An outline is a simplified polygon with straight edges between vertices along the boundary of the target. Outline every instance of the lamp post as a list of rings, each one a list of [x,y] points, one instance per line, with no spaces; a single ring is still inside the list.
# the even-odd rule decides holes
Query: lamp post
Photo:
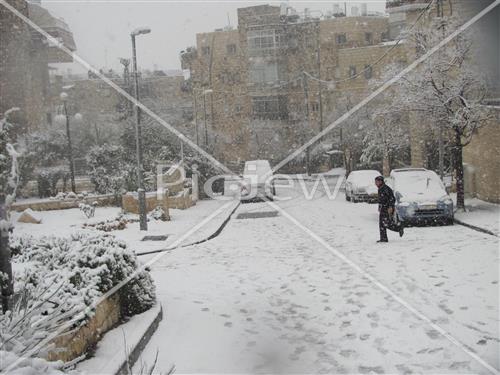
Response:
[[[66,92],[62,92],[60,95],[61,100],[63,104],[64,118],[62,121],[65,123],[66,128],[67,144],[68,142],[67,149],[67,155],[69,164],[71,184],[71,189],[74,194],[76,191],[75,176],[74,165],[74,161],[72,147],[72,143],[70,127],[70,117],[68,111],[68,107],[67,103],[68,99],[68,95]],[[81,113],[76,113],[73,118],[77,121],[81,121],[82,117]]]
[[[203,91],[203,98],[204,118],[204,122],[205,142],[205,147],[208,147],[208,135],[207,120],[206,101],[206,95],[209,94],[213,93],[213,90],[211,89],[207,89]]]
[[[137,170],[138,198],[140,222],[140,230],[148,231],[147,230],[146,201],[146,196],[143,183],[143,174],[142,170],[143,166],[142,159],[141,131],[140,114],[140,108],[135,104],[136,124],[136,152]],[[135,97],[136,101],[139,101],[139,95],[138,74],[137,67],[136,44],[136,36],[150,33],[152,29],[144,27],[145,28],[138,28],[131,33],[133,61],[133,66],[135,89]]]

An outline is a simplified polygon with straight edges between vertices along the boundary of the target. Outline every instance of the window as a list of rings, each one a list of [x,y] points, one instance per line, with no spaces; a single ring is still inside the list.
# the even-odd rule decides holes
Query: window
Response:
[[[364,75],[367,80],[372,78],[373,74],[373,67],[370,65],[365,65]]]
[[[202,54],[203,56],[207,56],[210,55],[210,47],[208,46],[203,46],[202,49]]]
[[[346,34],[344,33],[340,34],[337,34],[336,37],[336,43],[341,45],[346,44],[347,40]]]
[[[350,66],[349,69],[349,77],[351,78],[355,78],[357,73],[356,66]]]
[[[340,79],[342,76],[340,67],[336,67],[334,71],[334,78],[336,79]]]
[[[382,42],[390,41],[389,40],[389,32],[384,32],[381,34],[381,38]]]
[[[257,54],[268,53],[273,51],[277,48],[284,44],[284,37],[275,30],[273,29],[267,30],[252,30],[248,31],[247,36],[248,49],[251,54]]]
[[[278,80],[278,67],[276,62],[271,62],[260,60],[251,61],[249,73],[250,82],[259,84],[266,83],[274,82]]]
[[[369,45],[373,44],[373,34],[370,32],[366,32],[365,35],[365,40]]]
[[[319,110],[319,103],[317,102],[312,102],[311,105],[311,110],[314,112],[318,112]]]
[[[286,97],[282,96],[269,96],[265,97],[252,97],[252,113],[254,119],[266,119],[273,120],[284,119],[288,118],[287,106]]]
[[[236,44],[230,44],[226,45],[226,48],[227,54],[231,55],[235,55],[236,53]]]

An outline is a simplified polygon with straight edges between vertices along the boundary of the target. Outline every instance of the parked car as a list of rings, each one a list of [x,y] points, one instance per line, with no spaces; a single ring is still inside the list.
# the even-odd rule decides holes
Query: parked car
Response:
[[[443,183],[439,177],[435,172],[422,168],[406,168],[393,170],[390,175],[388,182],[393,188],[396,200],[396,220],[404,224],[427,222],[441,222],[447,224],[453,224],[454,212],[454,208],[452,199],[446,191]]]
[[[242,179],[240,200],[245,202],[266,199],[272,200],[276,193],[274,185],[272,169],[268,160],[254,160],[245,162],[245,165]]]
[[[375,177],[382,175],[377,170],[359,170],[351,172],[346,180],[345,187],[345,196],[347,201],[358,202],[358,201],[373,202],[378,202],[378,190],[375,184]]]

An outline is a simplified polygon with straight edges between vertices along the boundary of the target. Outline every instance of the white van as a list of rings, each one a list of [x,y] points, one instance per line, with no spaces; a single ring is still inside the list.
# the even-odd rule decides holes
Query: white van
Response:
[[[244,201],[261,200],[266,199],[273,200],[275,193],[275,189],[273,179],[273,173],[270,164],[268,160],[254,160],[245,162],[245,165],[243,175],[243,180],[241,186],[241,200]]]

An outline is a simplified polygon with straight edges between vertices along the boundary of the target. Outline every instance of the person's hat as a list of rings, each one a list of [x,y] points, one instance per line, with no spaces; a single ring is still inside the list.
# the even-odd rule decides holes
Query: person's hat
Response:
[[[378,176],[374,179],[377,181],[377,180],[383,182],[384,182],[384,177],[382,176]]]

